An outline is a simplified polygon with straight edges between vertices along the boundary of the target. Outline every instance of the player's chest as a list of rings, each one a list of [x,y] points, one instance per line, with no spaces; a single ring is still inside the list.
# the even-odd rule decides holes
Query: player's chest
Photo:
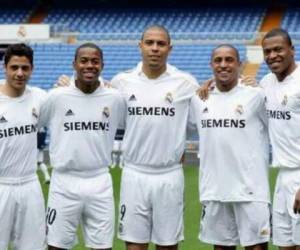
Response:
[[[64,121],[108,121],[113,118],[118,116],[117,112],[118,112],[117,108],[116,103],[110,100],[97,100],[95,97],[94,99],[72,100],[74,99],[66,100],[60,99],[55,105],[54,115],[56,119]]]
[[[180,108],[188,105],[188,101],[182,100],[182,93],[177,89],[179,88],[178,84],[174,83],[175,84],[132,84],[126,88],[125,93],[126,102],[128,107],[169,107],[175,107]]]
[[[232,98],[214,97],[203,103],[202,102],[201,108],[199,111],[201,119],[220,119],[224,118],[231,119],[249,119],[256,115],[257,111],[257,108],[253,100],[246,98],[239,98],[241,97]]]
[[[300,113],[300,87],[296,84],[289,84],[282,86],[276,85],[266,90],[266,106],[268,110],[274,110],[291,111],[296,113]]]
[[[29,127],[33,125],[35,126],[37,124],[39,116],[40,108],[39,104],[34,101],[34,99],[30,100],[28,100],[21,102],[12,102],[0,103],[0,128],[15,127],[23,126],[27,126]]]

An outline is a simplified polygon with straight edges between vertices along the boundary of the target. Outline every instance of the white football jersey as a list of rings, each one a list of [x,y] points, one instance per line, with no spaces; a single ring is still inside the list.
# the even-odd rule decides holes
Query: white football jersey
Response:
[[[300,168],[300,69],[298,66],[292,74],[288,75],[282,82],[279,82],[274,74],[270,73],[263,78],[260,83],[265,90],[267,111],[269,122],[269,131],[273,154],[273,161],[272,165],[275,167],[288,168]]]
[[[45,98],[46,94],[43,90],[33,87],[27,86],[22,96],[14,98],[8,97],[0,92],[0,181],[7,182],[22,181],[35,176],[37,161],[36,157],[37,155],[37,126],[40,113],[40,108]]]
[[[188,113],[191,97],[195,94],[195,90],[199,87],[196,80],[189,74],[179,70],[171,65],[167,65],[167,70],[161,76],[156,79],[148,79],[142,71],[142,62],[137,67],[129,71],[121,73],[114,77],[111,82],[112,86],[118,88],[126,99],[127,107],[126,128],[122,146],[124,156],[125,166],[148,172],[168,171],[171,169],[180,167],[180,161],[183,154],[185,142]]]
[[[202,101],[198,96],[194,96],[191,101],[190,122],[196,124],[200,137],[199,143],[200,163],[199,184],[201,201],[217,201],[226,202],[249,201],[256,201],[269,202],[268,165],[268,145],[267,122],[264,95],[262,89],[238,85],[228,92],[220,92],[216,87],[211,93],[207,101]]]
[[[73,84],[71,86],[58,88],[51,91],[41,111],[41,126],[47,125],[50,130],[50,145],[49,149],[51,164],[56,171],[72,173],[81,176],[91,176],[106,171],[111,161],[111,153],[115,134],[117,128],[124,121],[125,103],[121,95],[116,89],[100,87],[90,94],[85,94]]]

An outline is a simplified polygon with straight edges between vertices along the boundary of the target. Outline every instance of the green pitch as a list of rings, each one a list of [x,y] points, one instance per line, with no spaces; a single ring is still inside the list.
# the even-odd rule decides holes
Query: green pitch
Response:
[[[184,242],[180,243],[180,250],[205,250],[212,249],[212,247],[206,244],[202,243],[198,240],[199,223],[200,219],[201,209],[199,202],[198,187],[198,167],[184,166],[185,180],[185,215],[184,226],[185,238]],[[116,210],[118,209],[119,194],[120,186],[120,180],[121,170],[118,168],[113,168],[111,172],[113,179]],[[270,173],[270,181],[271,189],[273,192],[277,171],[271,168]],[[113,250],[124,250],[125,248],[123,242],[115,238]],[[81,250],[85,249],[82,237],[80,230],[78,232],[79,244],[73,250]],[[46,198],[48,194],[48,185],[42,185],[42,186],[45,197]],[[270,244],[269,249],[273,250],[278,249]],[[148,249],[154,250],[153,245]],[[117,216],[117,210],[116,213]],[[117,224],[116,227],[117,230]]]

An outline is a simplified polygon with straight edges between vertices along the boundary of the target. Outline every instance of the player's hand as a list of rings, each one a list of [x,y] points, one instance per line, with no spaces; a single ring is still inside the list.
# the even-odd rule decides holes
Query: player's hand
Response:
[[[214,89],[215,85],[214,80],[214,78],[210,78],[212,79],[209,79],[203,82],[199,88],[196,92],[199,97],[203,100],[207,100],[209,96],[209,92]]]
[[[242,75],[240,76],[241,80],[241,83],[247,86],[257,87],[258,85],[256,80],[254,76],[248,76],[250,75],[244,76],[246,75]]]
[[[54,86],[55,87],[66,87],[70,85],[70,78],[66,75],[61,75],[58,79]]]
[[[300,188],[299,188],[295,196],[295,199],[293,209],[295,214],[298,214],[296,213],[300,214]]]

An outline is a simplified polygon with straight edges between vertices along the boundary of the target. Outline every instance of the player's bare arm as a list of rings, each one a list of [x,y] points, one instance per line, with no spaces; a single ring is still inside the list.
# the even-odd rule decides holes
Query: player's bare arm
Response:
[[[293,209],[295,214],[299,213],[300,215],[300,188],[299,188],[295,196],[295,199]]]

